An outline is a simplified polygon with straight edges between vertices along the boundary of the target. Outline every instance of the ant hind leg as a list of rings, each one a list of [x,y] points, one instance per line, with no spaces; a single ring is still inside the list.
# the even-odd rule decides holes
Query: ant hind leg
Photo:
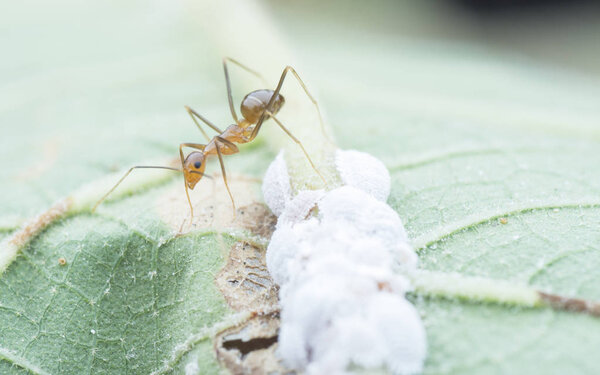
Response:
[[[261,74],[232,58],[228,57],[223,57],[223,66],[226,84],[228,100],[229,105],[232,116],[235,122],[238,123],[239,120],[234,107],[232,95],[231,81],[230,80],[228,67],[227,62],[231,63],[241,68],[247,72],[255,76],[261,80],[266,87],[269,86],[267,82]]]
[[[310,93],[307,87],[298,74],[294,68],[290,66],[285,67],[285,71],[290,71],[294,76],[308,97],[314,105],[316,109],[319,119],[322,132],[326,139],[331,142],[331,140],[328,135],[326,131],[325,126],[318,102],[316,100]]]
[[[276,117],[271,113],[270,112],[266,114],[268,114],[280,127],[293,141],[299,145],[302,150],[302,151],[307,159],[314,170],[319,176],[325,185],[327,187],[327,183],[325,179],[318,169],[317,169],[315,165],[302,144]]]

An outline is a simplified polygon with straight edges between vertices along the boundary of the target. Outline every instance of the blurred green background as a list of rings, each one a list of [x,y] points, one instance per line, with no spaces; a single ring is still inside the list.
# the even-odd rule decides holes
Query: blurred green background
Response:
[[[0,202],[7,223],[32,215],[88,180],[143,160],[175,154],[177,144],[198,137],[181,107],[191,104],[215,122],[229,124],[220,60],[227,37],[208,39],[203,26],[211,16],[194,9],[194,1],[139,1],[91,3],[23,1],[5,6],[0,14],[2,57],[0,64],[0,121],[2,132],[0,152],[2,191]],[[543,2],[533,6],[493,7],[483,10],[452,1],[326,1],[266,1],[265,7],[277,29],[278,36],[297,57],[295,63],[318,96],[339,139],[345,140],[344,122],[371,120],[382,107],[429,115],[455,116],[458,122],[493,103],[498,118],[534,117],[533,122],[560,128],[569,135],[572,120],[595,134],[597,127],[593,118],[598,112],[597,82],[600,71],[600,13],[595,2],[561,2],[548,6]],[[534,87],[516,75],[521,74],[541,76]],[[269,60],[269,48],[256,42],[256,53]],[[349,118],[345,107],[364,107],[364,112],[352,111]],[[376,125],[368,124],[364,131],[376,131]],[[574,96],[562,95],[565,89],[574,91]],[[245,25],[236,25],[242,32]]]
[[[185,104],[193,105],[219,124],[229,123],[220,66],[220,40],[207,40],[203,27],[209,14],[193,11],[193,1],[139,1],[91,3],[23,1],[5,6],[0,14],[2,57],[0,64],[0,122],[2,137],[0,178],[4,186],[0,200],[5,216],[28,217],[89,179],[141,160],[174,153],[176,144],[197,137],[181,107]],[[556,111],[553,123],[566,114],[560,110],[571,105],[582,110],[568,115],[573,121],[589,123],[590,111],[597,114],[598,98],[595,88],[600,72],[600,12],[596,2],[538,2],[531,6],[495,7],[485,10],[452,1],[367,1],[266,1],[265,6],[277,28],[278,36],[289,45],[311,86],[317,93],[339,137],[343,139],[346,106],[365,105],[364,119],[372,118],[373,104],[382,106],[394,92],[411,93],[403,102],[385,104],[422,112],[423,108],[410,105],[422,95],[441,100],[440,106],[452,106],[456,98],[463,98],[462,106],[477,107],[482,97],[495,99],[499,114],[510,99],[510,112],[520,105],[532,113]],[[515,78],[511,66],[537,69],[525,74],[540,75],[542,87],[533,88]],[[575,80],[583,82],[571,100],[568,95],[556,95],[554,85]],[[509,85],[519,86],[509,97],[498,94]],[[258,53],[269,59],[269,49],[260,45]],[[51,172],[45,166],[56,163],[61,166]],[[479,58],[487,59],[485,67],[479,63]],[[352,112],[353,119],[363,114]]]

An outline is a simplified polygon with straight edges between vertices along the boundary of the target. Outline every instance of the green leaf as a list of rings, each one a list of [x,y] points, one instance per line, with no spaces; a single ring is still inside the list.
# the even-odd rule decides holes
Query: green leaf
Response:
[[[442,51],[432,52],[437,46],[414,42],[402,44],[402,49],[387,50],[359,44],[364,56],[375,56],[367,61],[336,55],[336,59],[345,60],[344,71],[361,72],[345,80],[330,77],[323,98],[342,147],[364,150],[384,160],[392,176],[392,191],[389,203],[398,211],[419,254],[421,269],[495,280],[588,300],[600,300],[598,268],[600,260],[600,130],[597,126],[600,119],[598,80],[582,80],[575,74],[532,65],[472,48],[454,45]],[[428,357],[424,373],[597,373],[600,369],[594,353],[600,342],[600,319],[583,314],[477,302],[454,298],[456,285],[447,285],[448,296],[424,297],[418,292],[412,298],[423,317],[428,337]],[[320,69],[331,74],[337,63],[332,60],[321,61]],[[340,35],[330,32],[323,43],[331,43]],[[382,37],[380,43],[391,42]]]
[[[184,373],[187,365],[204,375],[222,371],[214,353],[213,336],[248,317],[231,309],[215,281],[236,241],[250,241],[248,227],[227,228],[229,201],[219,182],[204,181],[192,194],[193,201],[218,219],[197,222],[191,234],[174,236],[188,213],[180,178],[151,177],[138,171],[131,197],[104,204],[96,214],[87,213],[92,198],[120,176],[105,176],[147,160],[167,160],[177,157],[177,144],[202,139],[182,108],[187,103],[222,127],[230,122],[219,58],[231,54],[275,79],[287,63],[297,64],[278,36],[274,21],[254,3],[244,5],[225,2],[218,6],[187,4],[182,10],[167,2],[152,10],[140,4],[52,4],[58,13],[39,3],[32,14],[29,4],[15,4],[0,16],[0,22],[16,32],[3,49],[12,58],[1,60],[0,120],[8,129],[1,142],[0,239],[6,241],[23,222],[67,196],[76,197],[77,204],[26,245],[0,277],[0,373]],[[398,211],[420,255],[420,267],[437,275],[454,274],[592,300],[599,300],[600,174],[599,81],[471,46],[400,40],[386,33],[369,35],[319,18],[307,21],[280,10],[277,21],[290,35],[289,49],[298,52],[307,66],[297,69],[311,90],[316,89],[340,147],[367,151],[385,161],[394,180],[390,204]],[[433,297],[419,289],[411,296],[426,324],[429,347],[425,373],[597,373],[600,369],[594,354],[600,342],[600,320],[584,314],[497,303],[502,298],[491,293],[486,303],[456,296],[457,282]],[[225,158],[235,196],[249,206],[260,199],[259,182],[239,182],[261,177],[280,145],[301,156],[288,159],[297,188],[320,186],[295,145],[270,123],[262,139]],[[316,123],[313,107],[293,83],[285,91],[290,110],[283,117],[322,169],[331,168],[330,147],[309,123]],[[232,73],[236,102],[258,82],[237,71]],[[210,173],[218,173],[218,164],[212,164]],[[301,33],[309,23],[312,34]]]
[[[221,254],[233,241],[211,233],[175,239],[164,243],[134,233],[125,225],[102,218],[79,216],[53,226],[26,248],[20,258],[2,278],[2,293],[3,351],[0,355],[6,360],[1,363],[7,370],[12,363],[31,370],[27,363],[35,363],[47,373],[106,373],[127,371],[149,373],[160,367],[176,346],[183,343],[192,332],[197,332],[220,321],[227,308],[222,295],[215,289],[213,276],[223,265]],[[213,360],[203,362],[203,372],[214,372],[217,365]],[[62,267],[56,260],[62,256],[68,263]]]

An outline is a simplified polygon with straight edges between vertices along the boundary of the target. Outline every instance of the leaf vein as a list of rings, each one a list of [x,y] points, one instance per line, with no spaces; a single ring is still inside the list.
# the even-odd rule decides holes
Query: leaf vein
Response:
[[[536,205],[527,204],[522,206],[516,205],[502,209],[492,210],[482,213],[468,216],[461,220],[443,225],[427,233],[417,237],[412,241],[414,248],[418,251],[422,250],[434,243],[438,242],[459,232],[477,227],[479,225],[484,224],[501,217],[513,216],[524,213],[535,211],[541,211],[555,209],[584,208],[600,208],[600,201],[561,201],[559,202],[541,202]]]

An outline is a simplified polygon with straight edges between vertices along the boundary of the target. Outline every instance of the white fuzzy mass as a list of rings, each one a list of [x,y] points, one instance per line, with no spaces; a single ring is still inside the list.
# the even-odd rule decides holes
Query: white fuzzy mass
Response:
[[[384,164],[376,158],[366,153],[354,150],[337,150],[336,155],[336,167],[345,185],[357,187],[381,201],[385,202],[390,192],[390,176]]]
[[[263,185],[266,202],[280,218],[267,251],[267,266],[275,282],[280,285],[281,325],[279,336],[279,354],[287,365],[310,374],[345,374],[349,365],[371,368],[386,368],[394,374],[409,374],[421,371],[426,352],[425,332],[417,311],[403,296],[410,286],[406,279],[393,271],[399,267],[416,268],[417,258],[408,241],[406,233],[396,212],[384,203],[390,191],[389,174],[381,162],[369,155],[355,151],[339,151],[337,155],[337,167],[346,186],[329,191],[303,191],[292,198],[285,162],[280,154],[270,167]]]
[[[265,174],[262,187],[263,195],[266,203],[274,214],[279,217],[283,211],[287,203],[291,198],[291,188],[283,151],[281,151],[270,165]]]

